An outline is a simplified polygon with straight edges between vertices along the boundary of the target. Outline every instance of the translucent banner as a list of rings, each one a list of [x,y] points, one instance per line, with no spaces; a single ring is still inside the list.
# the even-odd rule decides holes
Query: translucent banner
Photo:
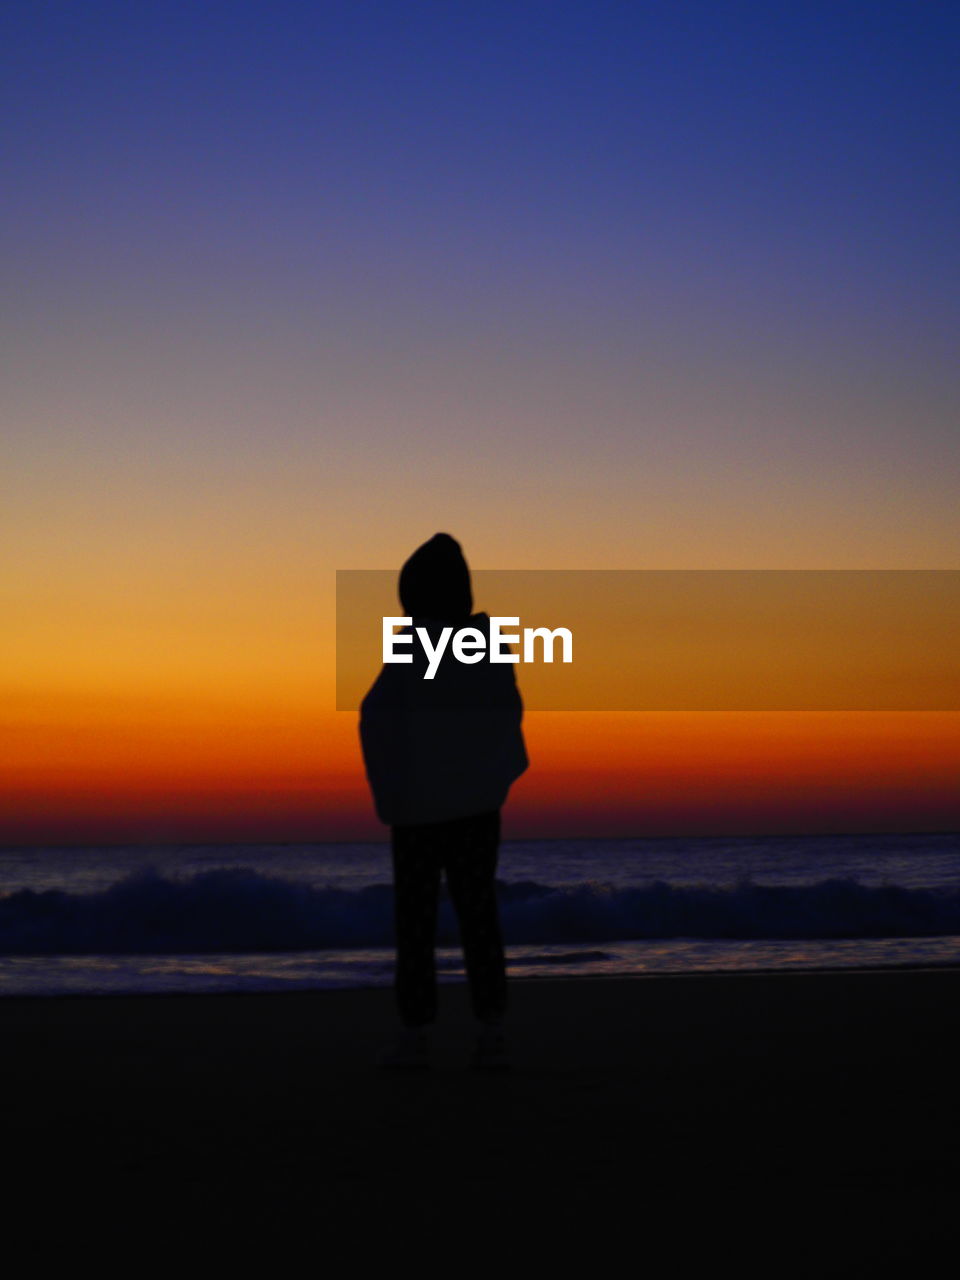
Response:
[[[435,678],[452,662],[476,663],[516,658],[514,672],[527,710],[650,711],[729,711],[960,710],[960,570],[476,570],[472,572],[474,607],[494,623],[481,622],[477,639],[477,618],[449,623],[449,629],[414,618],[403,635],[398,619],[405,617],[397,597],[397,570],[346,570],[337,572],[337,709],[355,711],[383,664],[386,652],[408,663],[418,679]]]

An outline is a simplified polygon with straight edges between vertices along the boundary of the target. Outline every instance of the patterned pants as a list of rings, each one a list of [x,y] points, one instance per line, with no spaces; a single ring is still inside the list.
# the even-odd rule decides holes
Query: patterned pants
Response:
[[[446,871],[447,886],[457,917],[474,1012],[480,1021],[498,1022],[506,1010],[506,969],[496,894],[495,877],[500,835],[500,812],[496,811],[434,824],[392,827],[396,939],[397,947],[395,985],[401,1021],[408,1027],[426,1026],[435,1020],[437,1008],[435,949],[438,898],[442,871]]]

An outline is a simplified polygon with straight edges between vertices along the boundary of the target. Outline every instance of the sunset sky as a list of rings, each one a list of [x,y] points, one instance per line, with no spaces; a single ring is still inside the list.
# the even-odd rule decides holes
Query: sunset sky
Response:
[[[951,3],[514,1],[439,3],[9,0],[0,11],[5,193],[0,225],[7,276],[3,317],[0,690],[0,843],[379,837],[363,775],[354,714],[334,711],[335,570],[393,568],[438,529],[455,535],[475,569],[958,569],[960,226],[960,9]],[[507,836],[960,828],[960,712],[843,713],[530,713],[525,724],[532,766],[505,811]]]

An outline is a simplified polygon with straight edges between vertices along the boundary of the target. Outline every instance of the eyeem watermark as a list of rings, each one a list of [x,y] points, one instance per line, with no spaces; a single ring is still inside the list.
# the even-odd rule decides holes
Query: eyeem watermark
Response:
[[[448,646],[458,662],[473,665],[487,658],[490,663],[519,663],[521,656],[504,647],[521,642],[518,616],[494,616],[490,618],[489,636],[481,629],[469,626],[458,629],[448,626],[442,628],[435,643],[427,628],[419,626],[407,632],[394,632],[396,626],[412,628],[413,618],[400,616],[383,616],[382,621],[382,659],[384,663],[413,664],[413,652],[397,652],[398,647],[413,646],[414,640],[418,639],[428,660],[423,679],[433,680]],[[572,632],[567,628],[526,627],[522,630],[522,663],[536,662],[537,639],[541,641],[542,661],[553,664],[555,641],[559,639],[561,646],[561,662],[572,663]],[[502,627],[517,627],[517,632],[505,632]]]
[[[433,689],[439,701],[449,666],[452,686],[472,684],[461,664],[512,663],[526,711],[653,712],[960,711],[960,570],[472,570],[473,599],[486,616],[464,617],[461,626],[425,618],[396,616],[398,575],[393,569],[337,571],[336,658],[336,706],[355,712],[382,666],[398,660],[423,692]]]

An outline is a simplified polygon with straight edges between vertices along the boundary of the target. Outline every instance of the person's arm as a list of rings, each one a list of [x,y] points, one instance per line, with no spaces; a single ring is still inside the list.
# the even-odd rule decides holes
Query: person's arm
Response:
[[[385,666],[361,704],[359,732],[365,767],[377,814],[383,823],[391,824],[402,820],[403,801],[408,789],[408,773],[410,757],[410,723],[401,673],[397,666]]]
[[[505,668],[509,682],[509,688],[506,692],[504,709],[502,749],[504,770],[511,783],[521,776],[528,767],[529,763],[522,731],[523,703],[519,688],[517,684],[514,668],[511,664]]]

